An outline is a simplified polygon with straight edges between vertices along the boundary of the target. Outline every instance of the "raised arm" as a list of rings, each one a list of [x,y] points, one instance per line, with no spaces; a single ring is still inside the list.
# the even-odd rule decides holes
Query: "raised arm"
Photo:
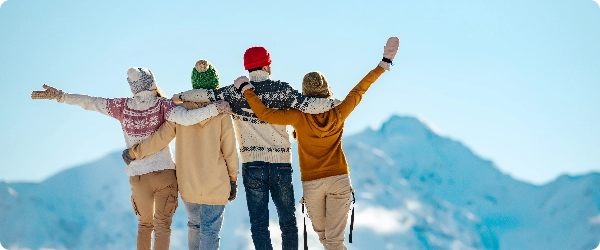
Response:
[[[359,103],[362,99],[362,97],[371,85],[384,73],[384,69],[378,65],[376,68],[372,70],[353,88],[342,102],[337,108],[340,112],[341,118],[344,121]]]
[[[33,91],[31,95],[31,99],[40,99],[57,100],[57,102],[70,104],[79,106],[86,110],[95,111],[105,115],[117,118],[121,116],[122,112],[122,108],[126,100],[125,98],[111,99],[104,98],[85,95],[64,93],[65,92],[48,85],[43,84],[44,91]]]
[[[166,120],[174,122],[186,126],[193,125],[211,117],[215,116],[221,113],[231,113],[231,109],[228,103],[224,101],[218,101],[216,102],[201,108],[188,110],[183,107],[175,105],[172,100],[167,100],[166,104],[171,110],[167,115]]]
[[[148,138],[137,144],[136,144],[129,149],[131,156],[136,156],[132,158],[134,158],[139,160],[156,153],[168,146],[169,143],[175,138],[176,134],[176,124],[172,122],[167,121],[162,124],[158,130],[148,137]]]
[[[395,56],[397,52],[399,45],[399,39],[396,37],[390,37],[384,47],[384,51],[383,58],[375,69],[371,70],[349,93],[346,97],[338,107],[336,107],[340,112],[342,120],[345,120],[354,109],[358,105],[362,99],[362,97],[368,89],[386,70],[390,70],[391,63]]]

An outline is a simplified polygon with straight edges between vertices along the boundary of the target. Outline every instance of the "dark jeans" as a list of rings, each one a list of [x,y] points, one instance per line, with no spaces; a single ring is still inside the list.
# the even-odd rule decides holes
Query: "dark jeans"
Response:
[[[282,250],[298,250],[298,229],[296,224],[294,194],[292,180],[292,168],[290,163],[272,163],[256,161],[242,164],[242,172],[246,195],[246,199],[250,217],[252,238],[256,250],[271,250],[273,249],[268,228],[269,224],[269,212],[268,208],[269,196],[269,192],[277,210],[279,218],[279,225],[282,232]]]

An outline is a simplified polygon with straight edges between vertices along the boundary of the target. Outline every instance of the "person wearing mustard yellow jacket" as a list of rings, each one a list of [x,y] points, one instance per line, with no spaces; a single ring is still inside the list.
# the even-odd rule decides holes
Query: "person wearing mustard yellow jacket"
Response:
[[[342,147],[342,135],[345,120],[359,103],[367,90],[391,64],[399,45],[399,38],[391,37],[384,48],[384,57],[377,67],[369,72],[350,92],[339,106],[322,114],[309,114],[296,110],[286,110],[268,109],[253,91],[253,86],[243,78],[236,79],[235,85],[245,96],[249,105],[260,120],[274,124],[289,125],[294,126],[298,147],[299,160],[304,199],[313,227],[325,249],[346,249],[344,242],[344,235],[350,203],[350,197],[353,191],[349,176],[349,168]],[[320,72],[311,72],[304,76],[302,91],[305,96],[324,98],[330,98],[332,94],[325,77]]]

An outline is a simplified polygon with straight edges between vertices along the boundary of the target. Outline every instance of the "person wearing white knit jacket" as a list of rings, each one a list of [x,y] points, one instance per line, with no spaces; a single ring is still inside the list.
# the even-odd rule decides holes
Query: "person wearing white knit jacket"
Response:
[[[133,67],[127,70],[128,82],[134,97],[123,98],[106,98],[75,94],[70,94],[47,85],[43,85],[44,91],[32,91],[31,99],[54,99],[61,103],[79,106],[87,110],[98,112],[116,119],[120,122],[124,136],[127,148],[146,139],[153,133],[166,121],[172,121],[184,125],[192,125],[219,114],[231,112],[228,103],[222,102],[211,104],[203,108],[190,110],[178,106],[169,99],[164,97],[157,87],[154,76],[151,71],[145,68]],[[157,153],[140,160],[132,162],[125,169],[125,173],[130,176],[130,183],[132,187],[132,206],[138,218],[137,250],[150,250],[152,241],[151,236],[154,230],[154,250],[165,250],[169,249],[172,217],[177,207],[178,189],[175,173],[175,167],[169,146],[166,146]]]
[[[286,125],[291,125],[295,128],[294,136],[298,143],[298,154],[303,193],[302,203],[306,205],[314,230],[319,237],[320,241],[326,250],[348,250],[344,244],[344,237],[351,196],[353,191],[350,179],[350,170],[342,148],[342,138],[344,125],[347,118],[358,105],[371,85],[390,67],[399,47],[399,38],[390,36],[384,47],[383,57],[376,67],[367,74],[349,93],[339,106],[327,112],[320,114],[309,114],[296,110],[288,110],[270,109],[265,106],[253,90],[253,86],[246,77],[241,77],[236,80],[234,86],[241,89],[250,106],[259,119],[275,124]],[[302,94],[306,96],[326,98],[331,98],[333,94],[325,77],[322,73],[313,71],[304,76],[302,87]],[[306,250],[307,244],[305,236],[304,246]],[[352,230],[349,237],[352,243]]]

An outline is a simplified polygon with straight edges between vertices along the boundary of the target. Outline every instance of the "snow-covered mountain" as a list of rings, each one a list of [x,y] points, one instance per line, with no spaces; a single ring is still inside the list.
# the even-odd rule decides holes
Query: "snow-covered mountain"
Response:
[[[491,162],[480,158],[459,142],[438,135],[416,118],[394,116],[377,131],[369,129],[344,139],[344,149],[349,162],[356,198],[354,243],[348,245],[349,249],[522,249],[593,250],[600,242],[600,174],[595,173],[577,177],[563,176],[545,186],[536,186],[515,180],[499,171]],[[10,250],[21,249],[135,249],[136,219],[131,208],[129,183],[119,153],[114,153],[96,161],[64,171],[41,183],[0,183],[0,244]],[[220,249],[252,249],[244,191],[242,185],[237,200],[227,205]],[[181,204],[174,217],[171,250],[187,249],[186,211]],[[271,207],[271,233],[276,247],[280,241],[275,208]],[[308,220],[310,249],[322,249]],[[301,198],[299,175],[294,173],[296,198]],[[302,216],[298,205],[298,226],[302,233]]]

